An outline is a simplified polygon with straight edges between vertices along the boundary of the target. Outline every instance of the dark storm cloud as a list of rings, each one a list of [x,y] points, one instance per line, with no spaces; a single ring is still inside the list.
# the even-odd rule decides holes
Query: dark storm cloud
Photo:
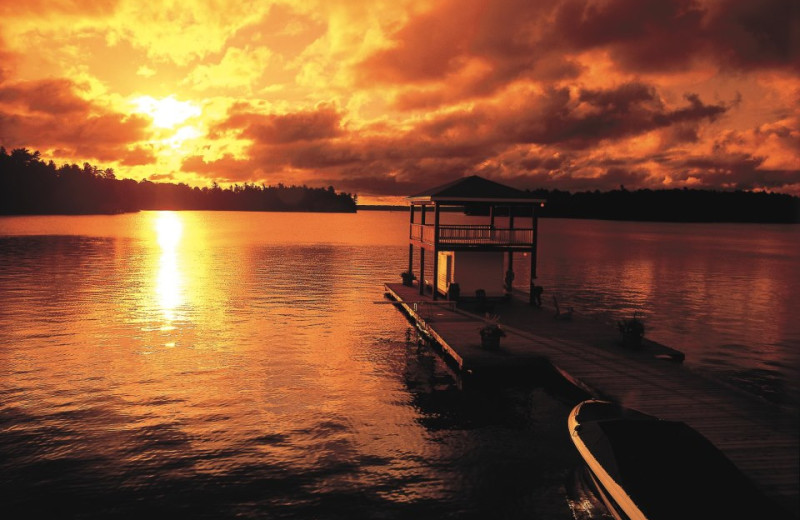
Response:
[[[575,77],[580,69],[570,61],[572,54],[593,50],[607,50],[618,68],[633,72],[671,72],[685,68],[697,59],[705,59],[724,67],[742,69],[781,68],[797,69],[800,65],[800,20],[798,2],[791,0],[770,0],[763,2],[744,0],[726,0],[710,5],[692,0],[618,0],[596,1],[575,0],[540,2],[505,0],[486,2],[478,0],[446,1],[425,14],[411,18],[391,36],[392,46],[375,52],[356,67],[362,83],[377,82],[407,85],[449,81],[435,89],[411,88],[398,96],[397,107],[416,108],[430,106],[455,98],[489,94],[516,78],[525,77],[543,81]],[[484,74],[470,74],[466,80],[453,78],[476,60],[484,66]]]
[[[720,3],[707,23],[707,33],[709,37],[709,51],[725,65],[739,69],[779,68],[784,67],[795,70],[800,70],[800,3],[795,0],[728,0]]]
[[[686,94],[686,106],[668,109],[658,95],[654,87],[640,83],[628,83],[612,89],[582,89],[574,97],[568,88],[549,88],[541,95],[529,98],[514,110],[507,110],[502,106],[483,106],[474,110],[444,115],[421,125],[420,130],[430,136],[444,135],[463,140],[470,139],[477,143],[522,143],[558,145],[567,148],[586,148],[604,140],[613,140],[681,123],[712,121],[729,109],[723,104],[707,105],[696,94]]]
[[[535,77],[550,80],[575,77],[580,69],[565,56],[556,57],[538,42],[539,35],[548,23],[548,12],[556,2],[550,1],[507,0],[494,2],[451,0],[440,3],[429,12],[412,18],[392,35],[393,46],[376,52],[362,61],[356,69],[360,83],[369,84],[374,82],[406,85],[423,84],[449,79],[448,83],[433,92],[411,87],[397,97],[396,104],[399,108],[415,108],[433,105],[438,95],[450,101],[464,97],[488,95],[519,77]]]
[[[573,0],[561,4],[556,10],[555,21],[551,32],[543,39],[561,43],[566,50],[583,50],[601,47],[609,49],[616,63],[629,70],[648,71],[671,70],[688,65],[693,58],[707,58],[723,66],[741,69],[757,69],[771,67],[798,68],[800,15],[797,2],[790,0],[753,1],[749,0],[727,0],[707,6],[703,3],[691,0],[663,0],[643,2],[638,0],[614,0],[602,3]]]
[[[329,106],[323,105],[314,110],[302,111],[284,114],[262,114],[244,111],[240,112],[236,111],[229,115],[228,119],[213,128],[211,132],[216,132],[234,130],[242,137],[250,139],[258,143],[290,143],[298,141],[310,141],[335,137],[341,133],[341,113]]]
[[[705,10],[696,2],[689,0],[660,0],[644,2],[640,0],[611,0],[607,2],[590,2],[570,0],[561,3],[554,11],[554,22],[542,38],[542,42],[563,52],[572,52],[603,48],[607,49],[618,66],[630,70],[669,70],[686,64],[704,45],[704,36],[701,30]]]

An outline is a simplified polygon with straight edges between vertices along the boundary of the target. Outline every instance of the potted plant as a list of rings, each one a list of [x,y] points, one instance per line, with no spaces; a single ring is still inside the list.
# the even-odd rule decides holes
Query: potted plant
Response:
[[[413,285],[413,281],[417,279],[416,278],[415,275],[411,272],[409,271],[405,271],[401,273],[402,281],[403,285],[408,286],[410,286],[409,287]]]
[[[460,287],[458,283],[453,282],[448,285],[448,291],[447,296],[449,301],[458,301],[460,296]]]
[[[505,331],[501,328],[497,322],[497,317],[490,317],[485,325],[479,329],[481,340],[481,347],[488,350],[495,350],[499,349],[500,339],[506,335]]]
[[[632,319],[622,320],[618,321],[618,327],[620,331],[623,346],[636,349],[641,348],[642,342],[645,332],[645,327],[643,322],[637,318],[636,311]]]

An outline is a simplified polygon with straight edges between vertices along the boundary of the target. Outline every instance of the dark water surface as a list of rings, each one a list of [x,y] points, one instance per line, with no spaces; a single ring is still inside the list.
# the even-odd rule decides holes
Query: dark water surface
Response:
[[[382,305],[384,281],[397,281],[407,262],[407,216],[403,213],[365,212],[349,215],[202,212],[147,212],[116,216],[0,218],[0,509],[3,518],[30,518],[40,514],[61,518],[573,518],[563,485],[579,460],[567,435],[566,418],[574,400],[536,385],[460,390],[452,374],[391,305]],[[800,339],[797,226],[671,225],[542,220],[539,282],[578,310],[611,319],[640,309],[647,318],[649,336],[687,352],[687,364],[781,403],[795,400]]]

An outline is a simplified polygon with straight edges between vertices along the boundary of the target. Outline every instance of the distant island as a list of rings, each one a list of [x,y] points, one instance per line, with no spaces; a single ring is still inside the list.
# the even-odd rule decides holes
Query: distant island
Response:
[[[214,210],[249,211],[357,212],[356,196],[348,193],[339,193],[331,186],[324,188],[312,188],[305,186],[271,186],[248,184],[222,188],[215,184],[211,187],[191,187],[185,184],[159,183],[146,180],[117,179],[112,169],[100,169],[86,162],[82,167],[75,164],[56,166],[52,160],[46,163],[42,160],[38,151],[33,153],[23,148],[15,149],[9,154],[4,147],[0,147],[0,214],[11,215],[40,214],[106,214],[132,212],[143,210]]]

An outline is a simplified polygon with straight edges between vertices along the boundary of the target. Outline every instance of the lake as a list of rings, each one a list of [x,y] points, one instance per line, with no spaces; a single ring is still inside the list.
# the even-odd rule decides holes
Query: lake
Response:
[[[573,518],[564,487],[579,460],[567,435],[566,418],[574,400],[537,385],[460,390],[452,373],[392,305],[381,305],[384,281],[398,281],[407,263],[407,213],[362,211],[354,214],[202,212],[148,212],[109,216],[0,217],[0,496],[6,517],[115,518]],[[537,284],[577,311],[612,321],[639,311],[645,318],[648,337],[686,352],[686,366],[778,403],[796,407],[799,357],[800,226],[638,223],[541,219]],[[517,284],[527,286],[522,259]]]

